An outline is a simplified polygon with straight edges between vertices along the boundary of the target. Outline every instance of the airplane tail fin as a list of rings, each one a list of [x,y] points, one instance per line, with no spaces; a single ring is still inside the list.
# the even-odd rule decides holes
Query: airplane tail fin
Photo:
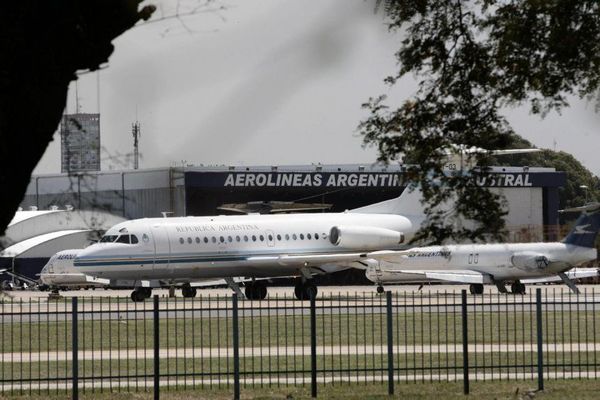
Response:
[[[597,235],[600,229],[600,205],[595,205],[593,211],[589,212],[584,212],[578,219],[574,227],[565,238],[562,243],[564,243],[582,247],[594,248]]]
[[[406,186],[400,196],[392,199],[358,208],[350,210],[349,212],[354,213],[379,214],[397,214],[407,216],[411,216],[420,217],[424,216],[423,207],[421,203],[422,197],[421,191],[418,187],[413,189]]]

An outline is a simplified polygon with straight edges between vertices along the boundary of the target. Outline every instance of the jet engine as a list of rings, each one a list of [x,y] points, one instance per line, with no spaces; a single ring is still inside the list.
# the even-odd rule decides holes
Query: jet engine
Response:
[[[403,233],[385,228],[356,226],[335,226],[330,229],[329,239],[332,244],[338,246],[345,248],[365,250],[370,249],[377,249],[394,248],[404,242],[405,238]]]
[[[544,255],[539,253],[531,252],[520,252],[514,254],[511,258],[511,262],[513,266],[521,269],[528,270],[545,269],[549,264],[549,259]]]

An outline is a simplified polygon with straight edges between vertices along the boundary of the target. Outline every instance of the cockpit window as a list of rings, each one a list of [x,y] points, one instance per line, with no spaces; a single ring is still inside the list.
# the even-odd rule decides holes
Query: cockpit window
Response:
[[[106,235],[101,238],[100,242],[106,243],[110,243],[115,241],[116,240],[118,236],[116,235]]]
[[[120,235],[118,239],[115,241],[118,243],[122,243],[129,244],[130,242],[130,236],[128,235]]]
[[[131,244],[135,244],[139,243],[137,236],[133,235],[124,234],[122,235],[106,235],[101,238],[100,242],[105,243],[111,243],[115,242],[116,243]]]

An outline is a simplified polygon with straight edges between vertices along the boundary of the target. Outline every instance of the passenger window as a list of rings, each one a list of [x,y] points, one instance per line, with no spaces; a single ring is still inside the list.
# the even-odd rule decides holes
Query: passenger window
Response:
[[[264,236],[262,235],[259,236],[261,242],[264,241]]]
[[[473,262],[473,254],[471,254],[473,253],[469,254],[468,260],[468,264],[472,264]]]
[[[228,241],[230,244],[233,240],[231,236],[228,236]]]
[[[290,235],[289,234],[285,234],[285,238],[288,242],[290,239]]]
[[[195,241],[198,245],[200,243],[200,239],[201,238],[197,237],[196,236]]]
[[[307,239],[310,240],[312,239],[312,237],[310,233],[307,234]]]
[[[203,243],[208,243],[209,241],[208,237],[204,237],[203,241],[205,242]]]
[[[300,239],[300,240],[304,240],[304,235],[302,233],[299,235]]]
[[[292,235],[293,240],[297,240],[297,235],[295,234]]]
[[[314,236],[317,241],[319,238],[319,237],[318,233],[315,233]]]
[[[223,243],[225,242],[225,238],[222,236],[220,236],[220,242]]]
[[[240,236],[238,236],[240,235],[236,236],[236,242],[240,242],[241,240]]]
[[[248,242],[249,239],[247,235],[244,235],[244,242]]]
[[[188,244],[191,244],[192,242],[192,238],[190,237],[187,238]]]
[[[180,244],[184,244],[184,239],[183,238],[179,238],[179,240]]]
[[[139,242],[137,236],[133,235],[131,235],[131,244],[137,244]]]
[[[479,255],[477,252],[474,256],[474,263],[476,264],[478,263],[478,259]]]
[[[277,240],[280,241],[282,240],[282,238],[280,234],[277,234]]]
[[[273,241],[273,236],[269,234],[268,236],[268,240],[271,241]]]
[[[256,242],[257,239],[255,235],[252,235],[252,241]]]
[[[216,237],[213,236],[211,239],[212,243],[216,243]]]

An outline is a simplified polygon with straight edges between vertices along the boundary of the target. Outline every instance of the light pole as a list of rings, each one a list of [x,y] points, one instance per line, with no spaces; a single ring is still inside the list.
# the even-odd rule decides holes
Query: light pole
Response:
[[[585,204],[589,203],[588,202],[588,189],[589,189],[587,185],[580,185],[579,187],[585,191]]]

